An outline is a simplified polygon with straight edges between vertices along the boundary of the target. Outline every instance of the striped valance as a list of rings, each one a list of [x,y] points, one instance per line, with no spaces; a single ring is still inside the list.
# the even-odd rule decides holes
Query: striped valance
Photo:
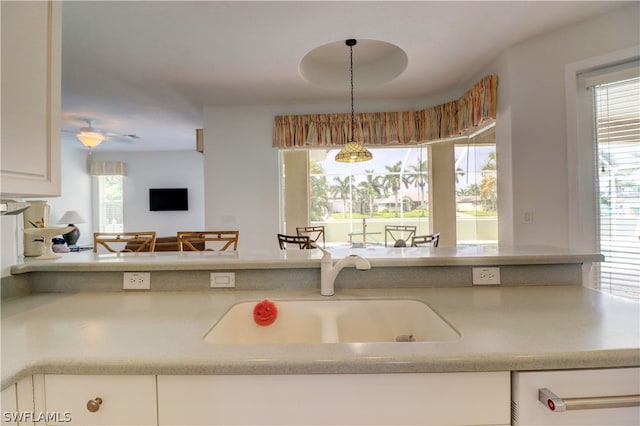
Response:
[[[496,119],[497,76],[490,75],[477,83],[458,100],[419,111],[359,113],[354,114],[355,127],[354,132],[355,139],[367,145],[412,144],[439,140],[468,133],[487,119]],[[347,144],[351,132],[351,114],[317,114],[276,116],[274,120],[273,139],[273,146],[279,148],[336,146]]]
[[[104,161],[100,162],[90,162],[90,174],[93,176],[119,175],[122,176],[126,175],[126,163],[119,161]]]

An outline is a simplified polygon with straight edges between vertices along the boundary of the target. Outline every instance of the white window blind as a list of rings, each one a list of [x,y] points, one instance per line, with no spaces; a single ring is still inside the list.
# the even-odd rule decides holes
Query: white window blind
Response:
[[[600,249],[606,260],[600,264],[599,285],[600,289],[622,296],[640,299],[640,78],[633,78],[620,81],[594,86],[594,107],[598,176],[598,195],[600,212],[599,237]]]
[[[90,174],[93,176],[110,176],[114,175],[121,176],[126,176],[126,163],[119,161],[100,161],[96,162],[90,162]]]

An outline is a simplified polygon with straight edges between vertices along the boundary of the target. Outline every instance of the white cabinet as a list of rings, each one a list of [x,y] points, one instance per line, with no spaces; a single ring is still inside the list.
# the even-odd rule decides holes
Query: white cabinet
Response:
[[[3,197],[38,196],[60,196],[61,48],[62,1],[1,1],[0,5],[1,25],[1,144],[0,191]]]
[[[1,400],[2,420],[1,424],[4,426],[7,425],[17,425],[17,392],[16,385],[11,385],[13,386],[8,387],[2,391],[0,396]]]
[[[590,402],[603,408],[604,404],[610,402],[607,397],[618,396],[640,395],[640,368],[622,368],[614,369],[574,370],[522,372],[513,373],[513,425],[541,425],[640,425],[640,407],[612,408],[604,408],[572,409],[561,412],[559,401],[548,402],[549,397],[544,397],[545,404],[539,401],[539,389],[548,389],[559,398],[570,401],[575,398],[587,398]]]
[[[351,424],[405,425],[510,424],[510,372],[489,372],[482,373],[382,374],[273,375],[158,376],[158,417],[160,425],[232,425],[247,424],[258,425]]]
[[[34,402],[33,381],[31,375],[21,379],[15,384],[10,386],[3,390],[1,395],[2,407],[2,425],[21,425],[19,426],[33,425],[35,416],[34,407]]]
[[[157,413],[155,377],[151,375],[143,376],[134,375],[130,376],[60,375],[45,375],[44,379],[45,401],[45,412],[58,418],[47,422],[47,425],[157,425]]]

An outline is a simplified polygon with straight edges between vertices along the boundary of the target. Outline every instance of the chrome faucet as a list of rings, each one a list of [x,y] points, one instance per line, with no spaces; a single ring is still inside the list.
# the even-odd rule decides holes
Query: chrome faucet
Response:
[[[335,294],[334,286],[335,280],[340,271],[345,267],[349,266],[353,266],[358,270],[367,270],[371,269],[370,261],[358,255],[351,255],[340,260],[334,266],[331,253],[322,248],[318,247],[323,253],[323,256],[321,260],[321,295],[326,296],[331,296]]]

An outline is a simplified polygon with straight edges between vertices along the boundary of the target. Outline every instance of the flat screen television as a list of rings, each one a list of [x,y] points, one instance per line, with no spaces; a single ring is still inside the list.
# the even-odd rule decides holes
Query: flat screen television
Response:
[[[150,211],[188,211],[188,188],[149,188],[149,207]]]

